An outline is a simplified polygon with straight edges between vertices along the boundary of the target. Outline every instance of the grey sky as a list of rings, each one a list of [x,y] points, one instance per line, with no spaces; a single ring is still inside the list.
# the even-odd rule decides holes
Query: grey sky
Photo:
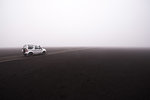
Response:
[[[119,46],[142,47],[150,47],[150,0],[0,0],[0,47],[10,47],[21,46],[25,44],[39,44],[43,46]]]

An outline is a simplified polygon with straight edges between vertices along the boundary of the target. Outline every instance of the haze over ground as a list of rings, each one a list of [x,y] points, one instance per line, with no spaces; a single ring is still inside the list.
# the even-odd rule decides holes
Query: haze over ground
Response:
[[[101,47],[105,46],[116,47],[150,47],[150,4],[150,0],[0,0],[0,47],[19,47],[27,43],[32,44],[39,44],[43,46],[86,46],[97,46]]]

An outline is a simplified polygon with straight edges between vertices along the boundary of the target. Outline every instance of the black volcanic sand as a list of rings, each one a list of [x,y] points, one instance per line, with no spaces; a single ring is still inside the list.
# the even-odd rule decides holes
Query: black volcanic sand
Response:
[[[0,100],[58,100],[62,99],[63,100],[113,100],[149,100],[150,98],[150,49],[121,49],[99,48],[92,48],[84,50],[52,55],[28,57],[28,59],[0,63]]]

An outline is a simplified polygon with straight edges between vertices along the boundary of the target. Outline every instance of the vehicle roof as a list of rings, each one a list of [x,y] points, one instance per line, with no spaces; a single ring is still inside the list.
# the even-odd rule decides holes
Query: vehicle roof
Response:
[[[26,44],[22,47],[33,46],[39,46],[41,45],[36,45],[30,44]]]
[[[39,45],[27,44],[23,45],[25,46],[29,46],[27,45],[34,46],[39,46]]]

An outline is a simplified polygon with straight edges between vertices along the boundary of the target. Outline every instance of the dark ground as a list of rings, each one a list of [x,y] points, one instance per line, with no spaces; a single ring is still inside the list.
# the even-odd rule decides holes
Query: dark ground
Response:
[[[41,55],[32,57],[28,57],[27,59],[5,62],[0,63],[0,100],[61,100],[59,99],[66,100],[116,100],[150,100],[150,49],[126,49],[96,48],[92,48],[84,50],[68,52],[60,54],[50,55],[45,56]]]

